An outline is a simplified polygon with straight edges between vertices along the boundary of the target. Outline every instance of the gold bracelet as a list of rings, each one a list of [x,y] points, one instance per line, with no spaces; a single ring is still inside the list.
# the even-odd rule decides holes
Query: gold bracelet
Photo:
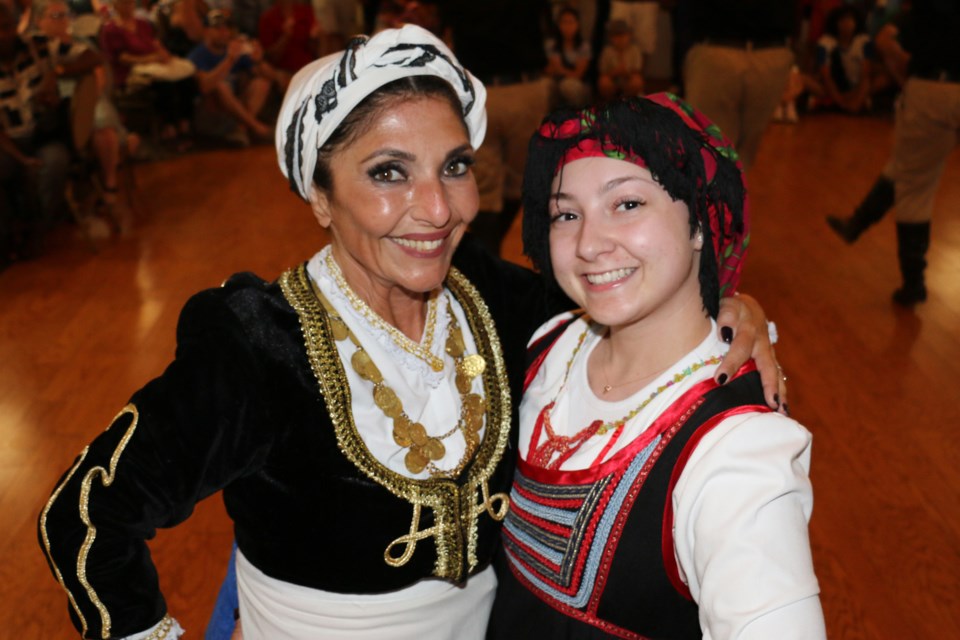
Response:
[[[174,626],[174,619],[168,614],[166,614],[159,624],[159,626],[144,640],[163,640]]]

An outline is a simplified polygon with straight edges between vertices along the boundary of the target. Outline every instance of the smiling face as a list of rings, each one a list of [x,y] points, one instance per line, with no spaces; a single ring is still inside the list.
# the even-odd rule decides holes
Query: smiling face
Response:
[[[462,117],[444,99],[432,97],[398,98],[383,105],[364,126],[363,132],[330,157],[332,178],[330,190],[313,189],[311,203],[316,219],[331,232],[334,255],[349,284],[365,301],[376,309],[378,300],[399,290],[408,295],[419,295],[440,287],[449,270],[453,254],[478,209],[478,192],[471,168],[474,154]]]
[[[701,323],[705,318],[698,277],[702,238],[691,236],[688,208],[684,202],[676,201],[655,181],[648,170],[630,162],[604,157],[587,157],[566,164],[553,182],[550,215],[549,245],[553,272],[562,289],[596,321],[612,328],[624,328],[658,319],[671,323],[688,320]]]

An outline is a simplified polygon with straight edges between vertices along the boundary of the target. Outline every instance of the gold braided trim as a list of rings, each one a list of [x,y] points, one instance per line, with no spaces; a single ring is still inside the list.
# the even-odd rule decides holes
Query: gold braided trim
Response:
[[[489,497],[488,481],[503,455],[509,437],[511,402],[505,364],[492,317],[473,285],[457,269],[452,269],[445,283],[462,306],[480,353],[488,364],[483,376],[487,410],[484,437],[472,462],[468,463],[464,481],[460,487],[454,479],[437,478],[413,479],[392,471],[380,463],[368,449],[360,436],[353,419],[349,384],[333,338],[327,314],[314,294],[304,264],[285,273],[278,279],[284,296],[298,314],[309,360],[334,427],[339,449],[363,474],[395,495],[411,503],[413,510],[410,531],[392,542],[385,551],[385,561],[392,566],[402,566],[412,557],[417,541],[431,537],[436,539],[437,559],[434,569],[435,576],[458,581],[464,578],[462,567],[465,561],[469,571],[476,567],[477,523],[479,515],[485,512],[502,520],[508,499],[504,493]],[[426,530],[418,530],[422,506],[432,508],[434,515],[434,526]],[[403,545],[403,553],[397,557],[391,553],[398,545]]]
[[[159,626],[148,636],[143,640],[163,640],[174,626],[174,619],[167,613],[159,623]]]
[[[40,528],[46,556],[53,570],[57,580],[66,593],[69,601],[81,624],[81,636],[85,637],[88,629],[87,623],[72,593],[66,585],[61,573],[54,560],[47,531],[47,517],[55,501],[83,462],[90,448],[85,447],[78,459],[64,479],[56,488],[42,511],[40,519]]]

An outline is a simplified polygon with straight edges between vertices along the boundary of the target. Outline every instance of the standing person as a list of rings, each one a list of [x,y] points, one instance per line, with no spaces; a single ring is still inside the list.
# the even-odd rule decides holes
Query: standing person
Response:
[[[811,436],[802,426],[765,406],[760,380],[749,362],[721,388],[713,377],[726,347],[714,334],[720,293],[735,290],[748,240],[746,189],[734,149],[708,120],[668,93],[578,112],[565,111],[549,117],[532,140],[524,187],[524,245],[534,264],[585,310],[583,315],[566,313],[546,323],[531,342],[531,364],[520,410],[519,462],[503,532],[505,559],[490,624],[490,638],[785,638],[822,639],[826,636],[807,533],[812,504],[809,468]]]
[[[903,283],[893,294],[893,302],[903,306],[911,306],[926,300],[927,294],[924,275],[935,195],[948,157],[957,146],[960,133],[960,50],[955,39],[960,32],[960,5],[954,0],[915,0],[899,34],[904,48],[909,53],[908,76],[898,108],[894,135],[893,168],[897,230],[898,259]]]
[[[907,308],[926,300],[927,293],[924,276],[934,198],[946,159],[957,143],[960,115],[951,102],[960,90],[960,62],[956,48],[951,45],[951,39],[960,27],[956,7],[935,1],[911,5],[920,7],[919,13],[906,12],[896,32],[899,41],[885,44],[888,57],[906,62],[907,81],[896,111],[893,155],[871,188],[850,217],[827,216],[827,223],[846,243],[852,244],[870,227],[880,221],[891,208],[895,207],[899,267],[904,284],[893,293],[893,302]],[[901,177],[899,171],[907,172]]]
[[[164,373],[135,393],[106,432],[96,438],[64,476],[40,515],[39,535],[51,569],[68,592],[74,623],[85,637],[119,637],[149,633],[154,640],[177,637],[182,633],[164,603],[145,541],[160,527],[175,526],[189,515],[197,501],[222,489],[236,532],[240,616],[247,639],[483,637],[496,582],[490,563],[505,510],[515,447],[508,446],[524,372],[524,346],[535,327],[557,308],[534,273],[494,258],[464,236],[479,200],[470,168],[485,131],[484,89],[436,38],[419,27],[409,26],[354,41],[348,50],[311,63],[293,78],[281,111],[276,140],[279,164],[293,191],[307,201],[318,223],[330,232],[330,245],[271,284],[246,273],[191,298],[180,317],[176,358]],[[764,326],[747,322],[737,333],[741,362]],[[726,311],[733,316],[755,307],[731,300]],[[772,364],[772,351],[762,335],[755,341]]]
[[[544,47],[543,25],[549,24],[550,14],[548,0],[531,0],[519,3],[511,0],[488,0],[484,2],[464,2],[460,0],[445,0],[441,6],[444,22],[451,27],[454,51],[467,67],[483,82],[487,89],[488,130],[484,145],[478,150],[475,171],[480,194],[480,211],[470,228],[492,252],[499,253],[502,242],[520,209],[521,185],[529,137],[549,110],[551,102],[551,81],[543,72],[547,62]]]
[[[794,31],[795,3],[790,0],[683,0],[688,21],[695,44],[688,50],[685,61],[685,99],[719,126],[734,144],[746,169],[752,165],[762,136],[784,92],[794,57],[787,43]]]

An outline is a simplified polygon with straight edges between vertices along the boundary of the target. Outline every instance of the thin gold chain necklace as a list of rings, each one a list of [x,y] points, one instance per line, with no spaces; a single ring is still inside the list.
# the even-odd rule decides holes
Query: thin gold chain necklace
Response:
[[[393,421],[393,439],[396,444],[408,450],[404,459],[405,466],[413,474],[419,474],[426,468],[432,477],[457,477],[480,445],[480,433],[487,404],[482,396],[471,392],[473,378],[482,374],[486,366],[485,360],[478,354],[466,355],[462,331],[448,300],[447,307],[450,328],[445,346],[446,353],[455,359],[456,367],[455,385],[460,396],[461,406],[458,422],[448,431],[438,436],[429,436],[423,425],[410,419],[395,391],[384,383],[383,375],[350,329],[338,314],[311,278],[311,287],[328,314],[334,339],[340,341],[349,339],[356,349],[351,359],[351,365],[358,375],[373,384],[373,399],[378,408]],[[462,432],[466,447],[456,466],[449,470],[442,470],[434,463],[444,457],[446,450],[442,441],[458,431]]]
[[[680,382],[705,366],[717,364],[722,360],[722,356],[712,356],[694,363],[674,373],[667,382],[657,388],[637,406],[621,418],[608,422],[596,420],[569,436],[555,434],[551,421],[551,415],[557,401],[566,386],[576,355],[580,350],[590,330],[589,326],[581,335],[567,363],[563,380],[553,398],[541,411],[538,417],[529,449],[529,458],[532,463],[543,468],[556,469],[577,451],[586,442],[594,436],[601,436],[613,431],[615,437],[601,452],[594,464],[598,462],[605,456],[628,422],[636,416],[664,391]],[[545,431],[546,437],[543,443],[537,446],[541,430]],[[553,458],[554,454],[559,454],[557,458]]]
[[[433,355],[432,350],[437,318],[437,299],[434,295],[428,300],[425,336],[422,344],[411,339],[385,320],[354,292],[346,281],[340,268],[330,250],[325,259],[327,267],[338,287],[348,300],[353,308],[373,326],[387,333],[398,347],[428,363],[433,371],[438,372],[442,371],[444,367],[443,360]]]

